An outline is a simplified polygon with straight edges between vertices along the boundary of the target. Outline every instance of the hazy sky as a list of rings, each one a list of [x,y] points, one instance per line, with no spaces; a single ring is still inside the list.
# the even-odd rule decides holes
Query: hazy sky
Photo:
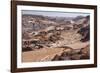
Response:
[[[56,11],[58,12],[50,11],[42,11],[30,10],[22,10],[22,14],[27,14],[40,15],[48,16],[59,17],[72,17],[81,16],[85,16],[89,15],[89,13],[85,13],[73,12],[60,12]]]

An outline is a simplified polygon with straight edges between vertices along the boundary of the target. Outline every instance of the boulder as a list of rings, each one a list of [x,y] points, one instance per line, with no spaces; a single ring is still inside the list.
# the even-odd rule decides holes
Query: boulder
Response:
[[[79,54],[75,54],[71,56],[71,60],[80,60],[81,55]]]
[[[34,50],[30,47],[22,47],[22,52],[30,51]]]
[[[80,51],[81,55],[81,59],[89,59],[90,55],[90,45],[87,45],[87,46],[81,49]]]

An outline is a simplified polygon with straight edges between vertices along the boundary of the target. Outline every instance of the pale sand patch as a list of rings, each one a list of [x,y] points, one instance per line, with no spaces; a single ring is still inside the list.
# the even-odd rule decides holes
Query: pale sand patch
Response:
[[[89,42],[81,43],[83,42],[78,42],[73,44],[67,45],[65,46],[68,46],[74,49],[80,49],[84,47],[85,47],[90,44]]]
[[[30,62],[43,61],[47,59],[48,60],[52,59],[56,54],[61,53],[63,53],[61,52],[65,49],[63,48],[58,48],[60,49],[56,48],[49,48],[45,49],[42,49],[33,51],[23,52],[22,55],[22,62]]]

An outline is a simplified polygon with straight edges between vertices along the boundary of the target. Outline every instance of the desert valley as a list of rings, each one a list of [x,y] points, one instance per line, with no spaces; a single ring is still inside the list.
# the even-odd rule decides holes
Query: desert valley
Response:
[[[80,15],[75,17],[61,17],[57,16],[55,17],[43,15],[26,14],[22,14],[22,62],[34,62],[51,61],[61,61],[66,60],[64,61],[71,60],[80,60],[89,59],[90,57],[90,17],[89,15],[85,16]]]

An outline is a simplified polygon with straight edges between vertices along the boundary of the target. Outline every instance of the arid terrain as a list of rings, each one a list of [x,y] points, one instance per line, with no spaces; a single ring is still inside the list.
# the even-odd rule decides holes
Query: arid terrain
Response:
[[[90,57],[90,42],[89,44],[90,38],[90,16],[85,16],[67,17],[53,17],[41,15],[35,15],[27,14],[23,14],[22,17],[22,62],[33,62],[48,61],[52,61],[69,60],[78,60],[89,59]]]

